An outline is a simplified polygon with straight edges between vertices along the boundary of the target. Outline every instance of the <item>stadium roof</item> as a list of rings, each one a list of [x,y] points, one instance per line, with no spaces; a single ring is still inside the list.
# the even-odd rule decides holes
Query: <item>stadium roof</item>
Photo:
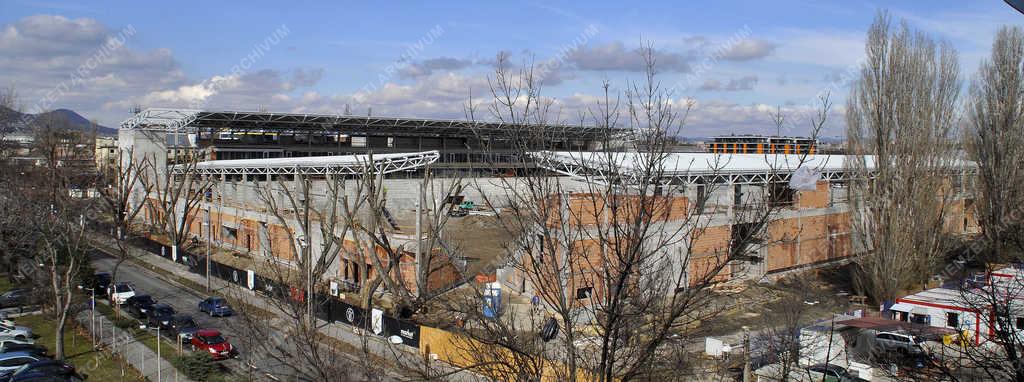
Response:
[[[666,153],[660,160],[661,177],[670,183],[685,184],[739,183],[763,183],[788,181],[790,176],[797,168],[805,166],[821,173],[821,178],[827,180],[842,180],[846,178],[845,161],[853,157],[846,155],[749,154],[685,153]],[[630,182],[627,178],[642,171],[644,166],[651,161],[650,154],[630,152],[545,152],[532,153],[541,167],[569,176],[599,181],[615,178],[620,182]],[[865,165],[869,171],[874,168],[874,157],[864,156]]]
[[[171,132],[188,131],[255,131],[285,133],[336,132],[372,135],[401,136],[502,136],[527,128],[534,128],[539,125],[516,125],[500,122],[479,122],[460,120],[440,120],[366,116],[236,111],[212,111],[206,110],[151,108],[140,112],[122,123],[121,128],[128,129],[161,130]],[[588,138],[597,137],[606,132],[606,128],[578,125],[544,125],[546,132],[559,134],[566,138]],[[616,134],[628,133],[629,129],[615,129]]]
[[[260,159],[220,160],[206,161],[195,164],[193,173],[203,175],[290,175],[295,174],[314,175],[362,175],[367,167],[373,166],[375,173],[382,174],[416,169],[435,162],[439,156],[438,150],[425,152],[364,155],[324,156]],[[173,167],[173,173],[180,174],[189,170],[188,166],[178,165]]]

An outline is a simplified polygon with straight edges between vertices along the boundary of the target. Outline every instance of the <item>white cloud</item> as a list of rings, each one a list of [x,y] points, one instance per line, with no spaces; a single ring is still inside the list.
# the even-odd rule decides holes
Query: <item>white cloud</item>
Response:
[[[733,45],[721,55],[723,60],[734,61],[746,61],[758,59],[766,57],[770,55],[774,52],[777,45],[768,41],[756,39],[745,39]]]
[[[707,80],[700,86],[699,90],[710,91],[732,91],[753,90],[758,81],[758,77],[756,76],[749,75],[738,78],[733,78],[724,83],[714,79]]]
[[[322,69],[297,69],[290,72],[285,72],[268,69],[250,73],[212,77],[195,83],[179,86],[173,89],[153,91],[142,96],[124,99],[115,104],[120,106],[138,104],[146,106],[197,108],[233,108],[252,109],[259,105],[287,104],[293,99],[288,93],[301,88],[308,88],[317,84],[322,76]]]
[[[116,109],[112,107],[105,109],[99,105],[115,105],[119,98],[131,94],[141,94],[184,85],[186,78],[170,51],[166,49],[142,51],[131,48],[131,39],[136,30],[130,25],[118,30],[112,29],[92,19],[84,18],[74,19],[53,15],[34,15],[0,27],[0,85],[16,87],[26,112],[37,112],[42,109],[63,107],[85,112],[87,117],[96,118],[107,124],[114,124],[127,116],[127,107]]]
[[[644,70],[645,62],[640,48],[627,48],[622,42],[616,41],[604,45],[588,46],[579,47],[568,54],[566,60],[580,70],[607,71],[613,70],[638,72]],[[654,49],[655,57],[659,70],[674,72],[687,72],[691,70],[690,62],[694,57],[689,54],[680,53]]]

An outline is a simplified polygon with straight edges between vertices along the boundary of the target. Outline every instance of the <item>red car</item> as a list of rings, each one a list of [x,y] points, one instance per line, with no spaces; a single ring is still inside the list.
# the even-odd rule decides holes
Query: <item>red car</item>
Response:
[[[206,351],[216,360],[220,360],[232,357],[236,354],[235,348],[224,338],[218,330],[214,329],[201,329],[196,331],[191,340],[193,351]]]

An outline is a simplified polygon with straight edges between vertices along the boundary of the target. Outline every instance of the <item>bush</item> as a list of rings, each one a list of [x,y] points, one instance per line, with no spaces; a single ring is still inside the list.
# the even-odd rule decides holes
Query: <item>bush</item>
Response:
[[[110,318],[111,322],[117,327],[123,329],[133,329],[137,328],[139,324],[136,320],[126,317],[122,316],[117,318]]]
[[[219,377],[219,367],[214,361],[211,355],[205,352],[194,352],[173,358],[172,362],[177,369],[185,374],[190,379],[197,381],[207,381]]]

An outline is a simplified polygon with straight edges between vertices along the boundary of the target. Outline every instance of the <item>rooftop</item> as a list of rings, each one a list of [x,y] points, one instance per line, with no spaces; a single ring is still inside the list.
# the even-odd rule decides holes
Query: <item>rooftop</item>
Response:
[[[546,134],[555,134],[553,138],[593,139],[606,134],[628,134],[630,129],[610,129],[592,126],[555,124],[545,125],[519,125],[500,122],[485,122],[461,120],[426,119],[326,114],[306,114],[257,111],[220,111],[184,109],[151,108],[140,112],[122,123],[120,128],[171,131],[255,131],[285,133],[340,132],[370,135],[405,136],[505,136],[528,129],[543,128]]]
[[[266,175],[309,174],[355,175],[362,174],[367,166],[373,165],[375,172],[385,174],[398,171],[411,170],[436,162],[439,156],[438,150],[412,153],[397,153],[389,154],[297,157],[261,159],[219,160],[199,162],[195,166],[195,173],[203,175],[246,174]],[[177,165],[172,170],[177,173],[181,173],[189,169],[183,165]]]
[[[831,180],[845,179],[847,162],[856,156],[844,155],[753,154],[689,153],[666,153],[654,158],[648,153],[625,152],[555,152],[545,151],[532,153],[542,167],[568,176],[605,178],[614,176],[627,177],[642,173],[644,168],[657,164],[661,178],[674,179],[684,183],[762,183],[770,181],[786,181],[797,168],[807,167],[822,174],[822,179]],[[874,156],[864,156],[865,165],[869,170],[874,168]]]

